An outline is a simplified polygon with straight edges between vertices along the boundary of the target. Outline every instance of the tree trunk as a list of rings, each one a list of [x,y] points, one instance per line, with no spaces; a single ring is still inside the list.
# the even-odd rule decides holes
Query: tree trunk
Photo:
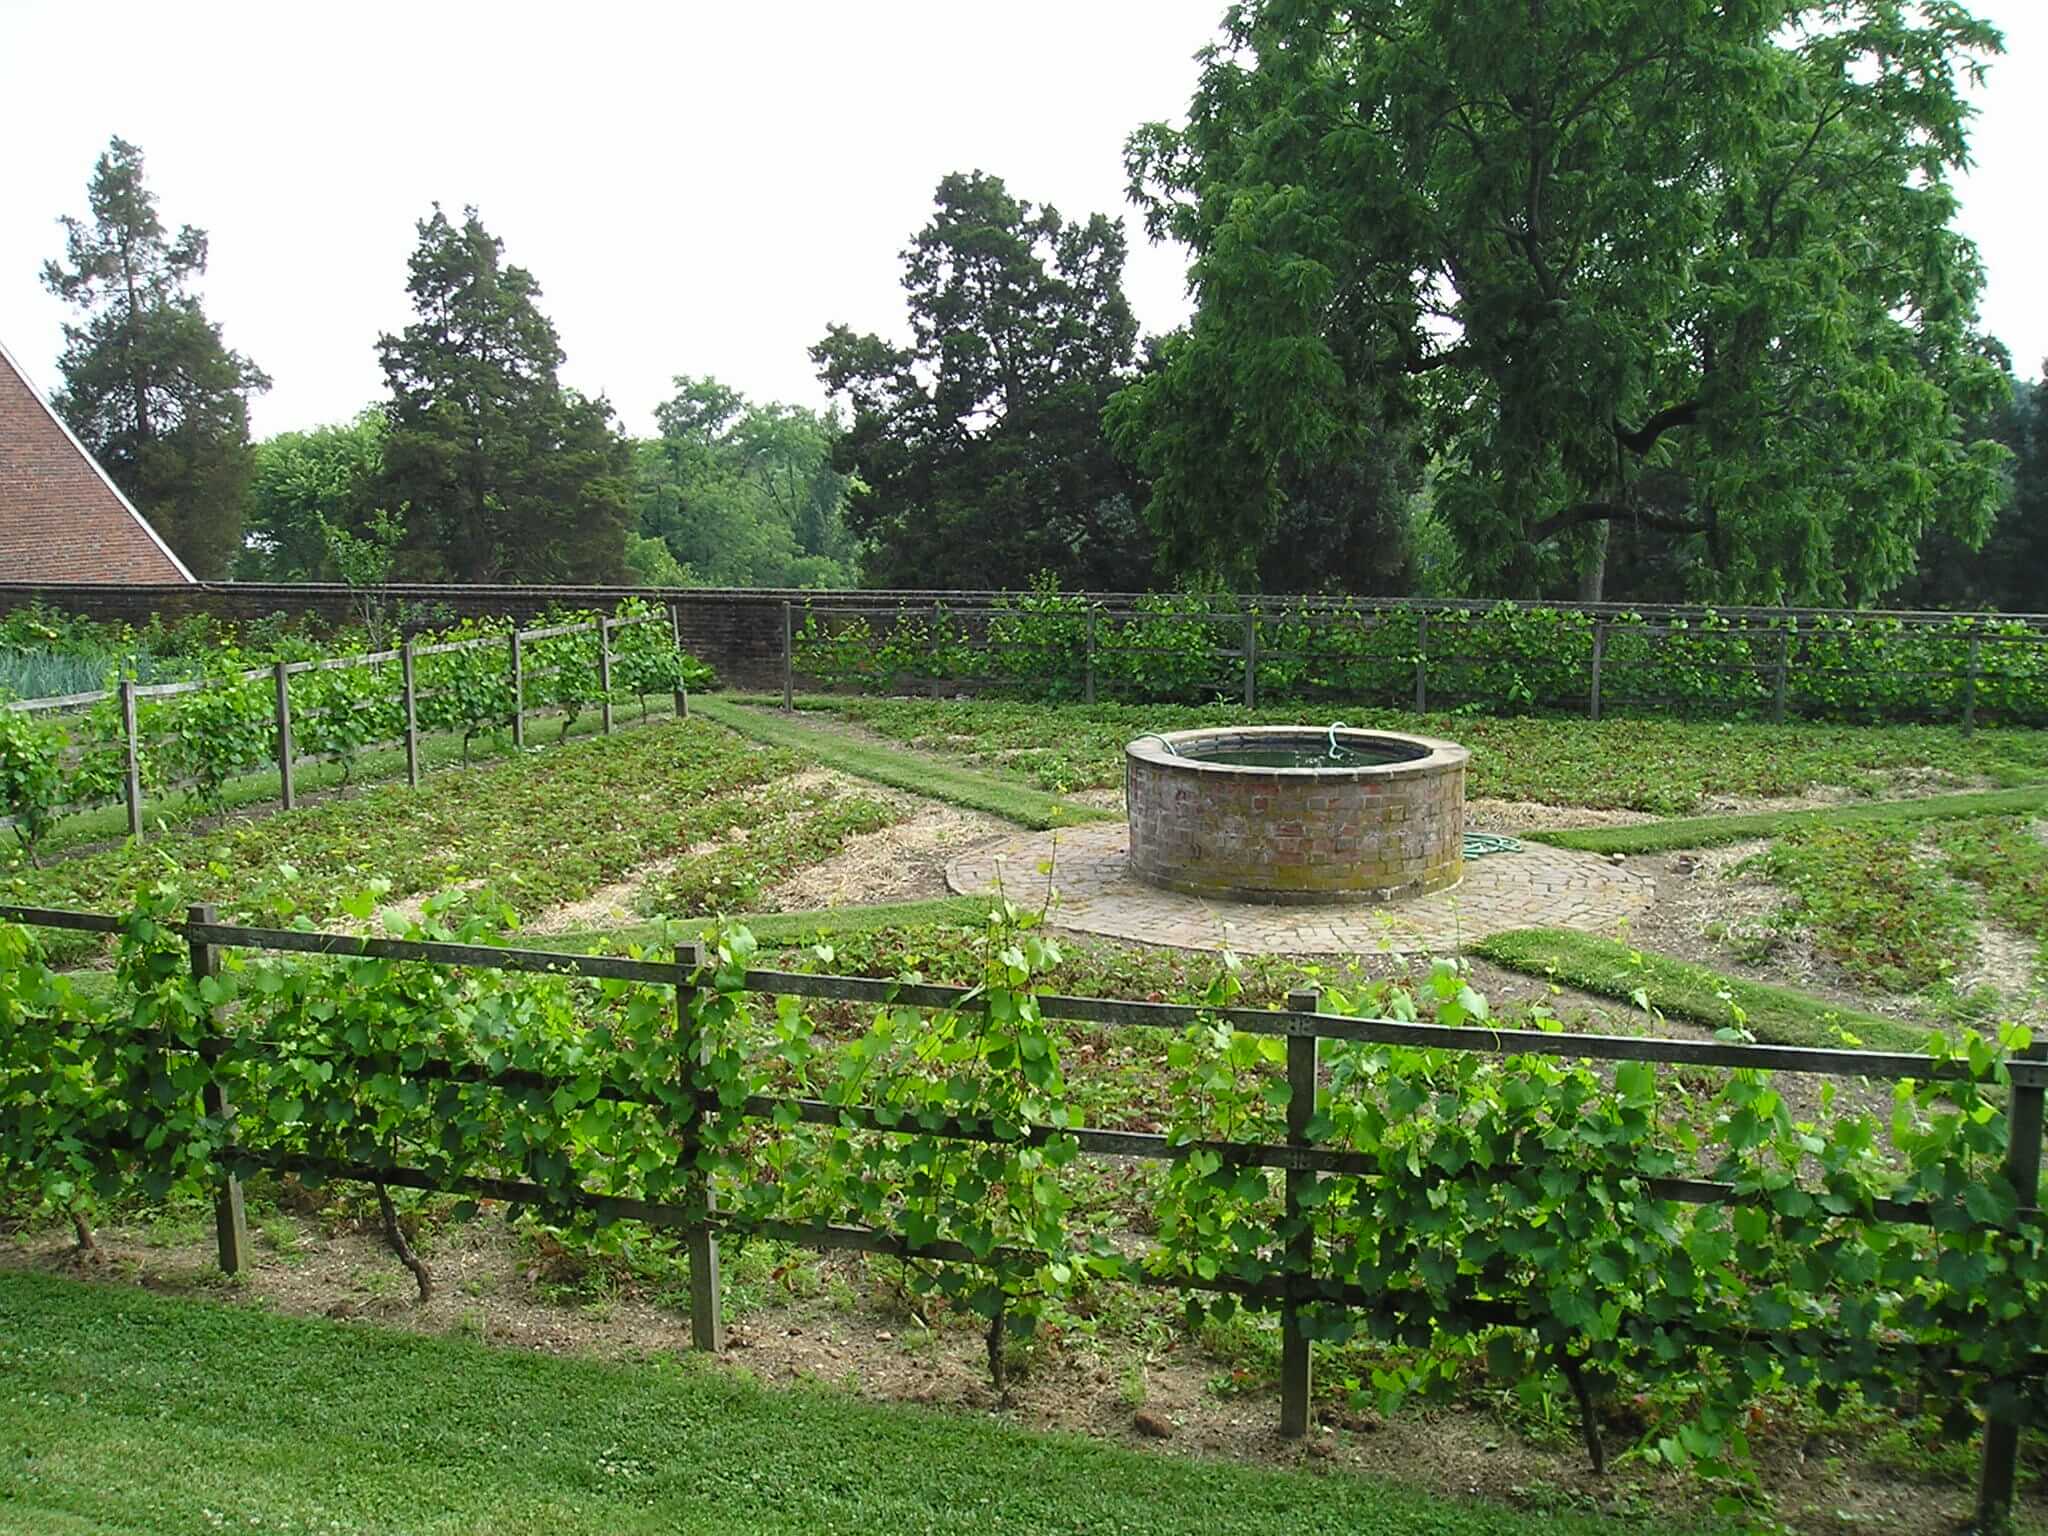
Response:
[[[1581,558],[1578,598],[1583,603],[1597,603],[1604,600],[1604,585],[1612,524],[1604,520],[1587,524],[1587,546]]]

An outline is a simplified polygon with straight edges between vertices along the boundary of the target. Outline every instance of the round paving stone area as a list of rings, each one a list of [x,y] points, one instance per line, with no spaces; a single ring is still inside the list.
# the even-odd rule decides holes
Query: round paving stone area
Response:
[[[1023,834],[974,849],[948,865],[948,884],[960,895],[992,894],[999,885],[1018,906],[1035,909],[1045,902],[1049,882],[1056,896],[1047,921],[1054,927],[1177,948],[1252,953],[1325,954],[1452,952],[1464,943],[1503,930],[1537,925],[1603,932],[1647,910],[1655,894],[1652,879],[1595,855],[1529,843],[1522,851],[1467,860],[1464,879],[1452,889],[1397,904],[1290,907],[1222,901],[1174,893],[1137,881],[1127,871],[1128,827],[1121,822],[1102,822],[1054,832]]]

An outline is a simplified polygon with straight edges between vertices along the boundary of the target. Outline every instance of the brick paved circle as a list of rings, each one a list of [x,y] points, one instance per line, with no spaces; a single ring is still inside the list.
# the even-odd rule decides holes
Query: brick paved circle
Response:
[[[1022,834],[974,849],[948,865],[948,883],[957,894],[991,894],[999,884],[1019,905],[1035,908],[1045,901],[1048,877],[1040,868],[1050,861],[1056,900],[1048,919],[1054,927],[1183,949],[1216,950],[1228,946],[1239,953],[1329,954],[1451,952],[1465,942],[1507,929],[1539,925],[1605,932],[1647,910],[1654,896],[1653,880],[1597,855],[1528,843],[1522,852],[1469,860],[1463,881],[1451,889],[1397,904],[1286,907],[1198,898],[1142,884],[1126,871],[1128,829],[1123,822],[1101,822],[1054,832]]]

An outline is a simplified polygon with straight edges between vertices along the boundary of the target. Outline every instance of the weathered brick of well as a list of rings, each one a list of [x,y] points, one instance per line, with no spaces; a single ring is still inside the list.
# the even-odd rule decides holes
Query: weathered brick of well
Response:
[[[1351,767],[1273,768],[1214,762],[1177,754],[1197,750],[1232,750],[1318,735],[1295,727],[1176,733],[1133,741],[1126,758],[1130,869],[1137,877],[1165,888],[1229,899],[1286,902],[1396,900],[1443,889],[1462,877],[1465,749],[1449,742],[1385,733],[1345,733],[1340,744],[1386,742],[1408,745],[1417,754],[1408,760]]]

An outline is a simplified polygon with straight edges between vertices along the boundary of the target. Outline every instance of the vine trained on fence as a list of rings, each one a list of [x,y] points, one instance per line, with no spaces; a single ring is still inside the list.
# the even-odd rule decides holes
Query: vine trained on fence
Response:
[[[1637,610],[1300,598],[1236,599],[1169,594],[1110,601],[1043,587],[970,604],[826,600],[789,605],[784,648],[786,690],[797,675],[828,686],[883,693],[939,683],[1044,698],[1149,702],[1341,700],[1395,707],[1628,714],[1646,711],[1867,722],[2048,725],[2048,631],[2038,619],[1977,615],[1864,615],[1766,610]]]
[[[225,811],[229,784],[246,775],[274,767],[284,807],[295,804],[295,772],[305,761],[326,761],[349,783],[365,750],[402,743],[410,782],[419,781],[422,734],[457,736],[465,762],[477,737],[506,731],[523,747],[528,723],[543,711],[558,718],[561,740],[593,709],[609,734],[620,703],[636,697],[645,720],[651,698],[672,698],[681,712],[686,689],[703,686],[711,675],[676,643],[673,614],[629,600],[616,615],[566,614],[541,627],[521,630],[501,621],[467,621],[445,632],[415,637],[398,650],[283,661],[252,669],[239,651],[224,647],[206,659],[203,677],[144,687],[124,678],[108,691],[0,704],[0,811],[31,858],[59,816],[124,801],[131,835],[144,834],[144,800],[182,787],[213,815]]]
[[[1486,1371],[1505,1383],[1568,1380],[1596,1462],[1617,1400],[1652,1405],[1627,1431],[1640,1453],[1726,1475],[1749,1467],[1748,1406],[1772,1390],[1810,1391],[1820,1409],[1924,1396],[1957,1435],[1988,1421],[1982,1508],[1995,1523],[2011,1505],[2017,1430],[2047,1406],[2048,1259],[2035,1192],[2047,1065],[2023,1030],[1931,1036],[1926,1055],[1566,1034],[1539,1011],[1528,1028],[1500,1028],[1453,962],[1438,966],[1420,1000],[1398,985],[1295,994],[1285,1012],[1244,1007],[1231,964],[1186,1005],[1060,997],[1034,985],[1057,947],[1028,914],[992,907],[974,989],[760,969],[744,929],[667,960],[514,951],[426,926],[394,940],[225,926],[158,899],[122,918],[0,908],[0,1177],[79,1223],[131,1194],[215,1193],[224,1265],[242,1262],[237,1176],[263,1169],[512,1202],[602,1244],[627,1220],[687,1234],[693,1251],[693,1329],[706,1348],[718,1340],[717,1242],[769,1239],[893,1256],[906,1283],[983,1320],[998,1371],[1005,1335],[1120,1283],[1176,1290],[1196,1315],[1246,1306],[1282,1315],[1282,1428],[1308,1427],[1312,1346],[1380,1340],[1359,1391],[1388,1406]],[[121,934],[117,992],[88,998],[41,962],[24,922]],[[1126,1106],[1074,1075],[1113,1038],[1140,1054],[1158,1099]],[[1821,1074],[1817,1114],[1794,1113],[1775,1073]],[[1882,1113],[1839,1081],[1894,1083]],[[1136,1170],[1105,1200],[1099,1158]]]

